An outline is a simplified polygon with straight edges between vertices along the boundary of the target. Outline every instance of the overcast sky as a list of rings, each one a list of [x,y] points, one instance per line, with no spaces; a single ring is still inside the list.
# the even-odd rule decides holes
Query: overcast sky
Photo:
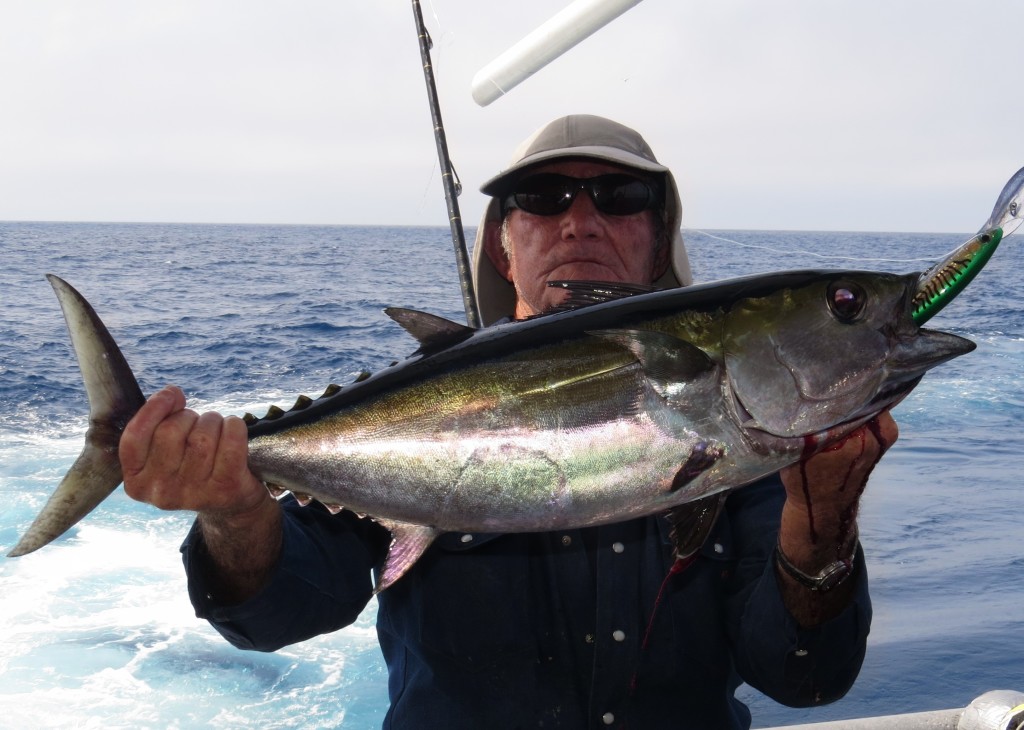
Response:
[[[1011,0],[646,0],[488,107],[479,108],[470,95],[471,79],[481,67],[569,3],[551,1],[423,0],[451,156],[466,189],[459,203],[467,226],[475,225],[485,202],[476,187],[506,163],[515,145],[545,121],[572,112],[610,116],[638,128],[681,182],[687,228],[722,228],[973,232],[984,222],[1003,183],[1024,163],[1024,96],[1022,92],[1024,3]],[[140,221],[447,225],[412,13],[406,0],[180,0],[160,3],[129,0],[3,0],[0,4],[0,220]]]

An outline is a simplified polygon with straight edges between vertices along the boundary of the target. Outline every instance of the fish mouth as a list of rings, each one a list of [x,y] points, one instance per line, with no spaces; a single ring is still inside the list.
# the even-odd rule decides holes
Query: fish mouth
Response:
[[[904,380],[887,384],[873,399],[854,416],[839,425],[839,427],[862,423],[886,410],[894,407],[904,400],[919,383],[923,377],[923,373],[909,380]]]
[[[758,420],[747,408],[735,387],[730,386],[728,390],[734,414],[743,431],[748,435],[761,434],[754,437],[754,441],[781,439],[806,438],[823,443],[844,435],[882,412],[899,404],[919,383],[927,371],[950,360],[973,351],[977,346],[971,340],[945,332],[921,329],[912,336],[906,337],[896,342],[882,367],[886,370],[873,396],[858,407],[851,404],[852,410],[843,415],[835,414],[841,419],[830,424],[820,423],[821,429],[801,434],[794,432],[777,432]]]
[[[957,335],[936,330],[920,329],[913,335],[898,342],[887,361],[889,375],[887,379],[902,381],[918,379],[927,371],[939,365],[976,349],[976,345],[973,341]]]
[[[868,402],[844,419],[822,430],[798,435],[800,439],[811,439],[816,443],[824,443],[846,434],[883,412],[894,407],[907,397],[923,378],[923,373],[911,379],[901,379],[889,382]],[[746,409],[738,395],[733,391],[731,392],[734,411],[743,431],[748,437],[754,434],[760,434],[751,443],[756,446],[766,439],[772,441],[779,439],[784,441],[794,438],[795,435],[776,433],[758,424],[751,413]]]
[[[917,386],[927,371],[939,365],[976,349],[976,344],[971,340],[952,334],[940,331],[921,329],[916,335],[903,341],[895,348],[888,362],[888,373],[883,385],[872,399],[846,422],[848,423],[864,420],[898,404]]]
[[[971,340],[949,333],[933,330],[921,329],[913,336],[905,339],[898,343],[887,362],[887,375],[879,391],[864,408],[859,411],[858,416],[875,414],[900,402],[916,387],[926,372],[939,365],[976,349],[976,344]]]
[[[791,452],[795,450],[804,456],[818,451],[830,443],[836,443],[884,412],[898,405],[910,394],[924,376],[921,374],[914,378],[894,381],[882,388],[871,401],[860,408],[843,420],[821,430],[795,435],[777,434],[762,427],[754,426],[751,416],[737,399],[733,399],[740,417],[746,421],[743,431],[745,439],[752,449],[760,453],[769,453],[779,450]]]

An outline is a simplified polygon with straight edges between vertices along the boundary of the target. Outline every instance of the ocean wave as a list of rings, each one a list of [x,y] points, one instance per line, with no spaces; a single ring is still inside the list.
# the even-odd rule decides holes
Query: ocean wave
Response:
[[[329,382],[346,383],[361,369],[377,370],[415,349],[413,340],[379,311],[385,305],[406,306],[463,319],[447,229],[121,224],[0,224],[8,243],[0,279],[6,309],[0,333],[0,493],[5,501],[0,537],[3,548],[13,545],[79,451],[87,424],[87,401],[57,305],[41,273],[55,269],[90,298],[124,350],[146,393],[172,381],[186,388],[190,407],[239,415],[293,402],[299,393],[318,395]],[[177,548],[192,519],[136,504],[119,491],[53,546],[20,559],[0,561],[0,717],[11,727],[78,727],[315,726],[380,727],[386,707],[386,678],[374,630],[375,603],[350,628],[267,656],[238,652],[192,613]],[[860,520],[876,611],[869,650],[859,684],[833,711],[855,716],[957,705],[1018,675],[1006,642],[1022,630],[1014,579],[1021,572],[1016,517],[1024,511],[1024,493],[1019,486],[1024,450],[1024,397],[1018,380],[1024,358],[1024,315],[1017,280],[1024,251],[1007,245],[961,299],[928,324],[976,339],[978,350],[934,370],[895,412],[902,435],[880,464],[865,493]],[[963,241],[958,235],[726,232],[740,247],[691,232],[687,236],[695,272],[701,281],[809,265],[910,271],[921,267],[903,260],[939,257]],[[829,262],[809,253],[846,255],[853,250],[858,260]],[[766,717],[779,712],[753,696],[751,704]],[[950,697],[950,686],[969,687],[962,698]]]

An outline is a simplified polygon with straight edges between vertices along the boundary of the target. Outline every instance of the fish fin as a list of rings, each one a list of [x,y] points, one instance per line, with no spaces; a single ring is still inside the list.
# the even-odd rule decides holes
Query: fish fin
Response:
[[[374,590],[375,594],[379,593],[392,585],[408,571],[441,532],[432,527],[391,520],[377,520],[392,533],[392,540],[384,563],[378,574],[377,584]]]
[[[714,368],[714,361],[701,349],[686,341],[665,333],[647,330],[626,329],[590,330],[590,334],[620,345],[629,350],[638,360],[655,389],[664,397],[671,397],[673,386],[694,381]]]
[[[106,498],[122,482],[122,472],[118,457],[118,445],[125,425],[142,405],[145,399],[130,368],[109,332],[89,303],[72,287],[55,275],[46,275],[61,305],[82,374],[90,406],[90,426],[87,432],[83,451],[28,530],[7,556],[16,557],[41,548],[65,532]]]
[[[650,293],[658,290],[655,286],[614,282],[576,280],[567,281],[561,280],[547,282],[549,287],[564,289],[569,293],[568,297],[552,310],[548,310],[543,314],[548,314],[565,311],[569,311],[596,304],[619,300],[640,294]]]
[[[705,441],[701,440],[695,445],[675,476],[670,489],[671,492],[676,492],[715,464],[726,452],[726,448],[722,443]]]
[[[670,537],[673,543],[676,557],[683,560],[698,551],[706,540],[722,510],[729,492],[719,492],[674,508],[666,514],[666,518],[671,525]]]
[[[429,354],[459,343],[471,336],[477,330],[473,328],[427,312],[399,307],[389,307],[384,310],[387,315],[402,327],[419,342],[420,348],[413,354]]]

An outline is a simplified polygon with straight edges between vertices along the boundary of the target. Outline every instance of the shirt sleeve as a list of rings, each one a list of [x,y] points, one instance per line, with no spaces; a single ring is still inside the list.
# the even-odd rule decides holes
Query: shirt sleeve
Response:
[[[383,556],[389,540],[386,530],[366,519],[360,519],[347,511],[334,516],[315,504],[302,508],[290,496],[283,503],[283,539],[281,556],[268,585],[254,597],[235,606],[217,603],[215,587],[211,584],[206,547],[197,524],[193,526],[181,549],[188,582],[188,592],[198,617],[205,619],[235,647],[268,652],[346,626],[354,621],[372,596],[371,569]]]
[[[788,706],[803,707],[832,702],[844,696],[858,676],[864,657],[871,619],[871,608],[866,567],[862,549],[858,545],[853,573],[848,580],[856,581],[852,600],[842,613],[822,625],[809,629],[801,628],[784,605],[774,565],[774,552],[785,493],[778,476],[761,484],[739,490],[731,496],[727,505],[738,556],[735,574],[736,589],[729,601],[730,628],[737,668],[744,681],[773,699]]]

